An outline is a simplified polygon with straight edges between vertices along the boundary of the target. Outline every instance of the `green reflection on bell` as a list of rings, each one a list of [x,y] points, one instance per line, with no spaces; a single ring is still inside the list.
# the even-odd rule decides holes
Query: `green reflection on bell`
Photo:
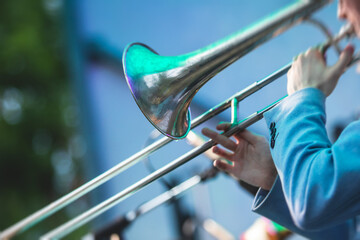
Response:
[[[206,47],[190,53],[178,56],[161,56],[149,47],[140,43],[134,43],[127,46],[124,52],[123,59],[124,70],[127,82],[136,101],[141,110],[147,118],[161,133],[175,139],[184,138],[190,129],[190,115],[189,106],[192,99],[196,93],[206,82],[223,69],[267,40],[283,32],[303,18],[307,16],[324,5],[330,2],[330,0],[311,0],[303,1],[299,0],[292,4],[254,24]]]

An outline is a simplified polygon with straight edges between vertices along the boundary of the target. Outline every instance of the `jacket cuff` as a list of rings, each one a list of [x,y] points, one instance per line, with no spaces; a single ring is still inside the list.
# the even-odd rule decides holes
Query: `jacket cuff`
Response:
[[[278,120],[281,115],[280,113],[293,111],[291,110],[302,104],[306,103],[311,105],[315,103],[323,108],[325,108],[325,103],[326,97],[321,90],[320,90],[316,88],[305,88],[303,89],[298,91],[287,97],[276,106],[272,109],[265,113],[264,114],[264,118],[269,126],[271,122]]]
[[[281,187],[281,183],[279,177],[277,177],[272,187],[269,191],[260,188],[255,196],[252,208],[253,211],[262,215],[266,217],[269,208],[271,214],[272,213],[274,212],[270,210],[275,206],[273,205],[279,203],[279,199],[281,203],[282,204],[284,204],[284,200],[282,191]],[[280,206],[284,206],[285,205],[280,205]]]

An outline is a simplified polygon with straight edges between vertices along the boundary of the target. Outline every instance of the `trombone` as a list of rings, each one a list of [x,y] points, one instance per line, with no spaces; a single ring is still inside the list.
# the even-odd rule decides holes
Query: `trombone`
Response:
[[[233,116],[236,116],[236,107],[238,102],[285,74],[291,66],[290,63],[269,76],[253,84],[191,121],[188,107],[197,90],[217,73],[259,45],[283,32],[292,26],[308,18],[311,14],[332,1],[329,0],[299,0],[276,13],[243,30],[195,52],[177,57],[162,57],[156,54],[154,50],[140,43],[131,44],[127,47],[123,58],[124,64],[124,70],[129,86],[136,101],[144,114],[158,130],[167,136],[162,138],[100,175],[59,199],[39,210],[33,214],[6,229],[0,233],[0,239],[8,239],[20,233],[68,205],[77,199],[124,171],[144,158],[173,140],[184,138],[191,128],[195,127],[215,116],[231,106],[233,110]],[[130,196],[152,182],[214,146],[215,142],[211,140],[203,145],[195,148],[112,197],[87,211],[43,236],[42,239],[55,239],[63,237]],[[229,136],[251,125],[261,119],[264,113],[278,104],[280,100],[238,122],[228,131],[224,135]],[[352,28],[348,28],[337,37],[329,39],[326,45],[335,43],[352,32]],[[144,58],[142,61],[138,57]]]

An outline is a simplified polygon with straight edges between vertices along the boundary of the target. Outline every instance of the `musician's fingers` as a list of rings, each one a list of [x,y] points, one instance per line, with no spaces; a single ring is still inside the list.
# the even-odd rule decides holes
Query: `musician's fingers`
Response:
[[[240,141],[244,141],[244,140],[248,142],[253,145],[257,143],[259,139],[259,137],[248,130],[246,129],[243,130],[234,135],[235,139],[237,139],[240,143]]]
[[[203,134],[208,137],[212,139],[217,143],[220,144],[226,148],[232,151],[235,151],[237,146],[236,143],[227,137],[217,133],[217,132],[210,130],[212,129],[207,128],[203,128],[202,131]]]
[[[223,122],[219,124],[216,126],[217,131],[218,130],[221,131],[225,131],[229,129],[231,125],[232,124],[227,122]]]
[[[213,165],[219,169],[226,172],[231,173],[232,173],[233,166],[229,164],[224,161],[220,160],[215,160],[217,161],[214,161]]]
[[[293,62],[297,61],[298,59],[303,57],[304,53],[301,53],[299,54],[294,57],[293,58]]]
[[[320,48],[316,47],[317,48],[310,48],[305,52],[304,56],[307,57],[313,57],[319,60],[323,63],[324,67],[326,65],[326,61],[325,60],[324,54]]]
[[[233,154],[223,149],[218,147],[219,146],[214,146],[213,149],[213,153],[214,153],[219,156],[224,158],[230,161],[232,161],[232,158]]]
[[[340,76],[345,70],[347,66],[350,62],[352,58],[352,56],[354,52],[354,47],[350,44],[345,47],[345,48],[342,52],[338,60],[334,65],[330,67],[331,73],[331,75],[335,75]]]

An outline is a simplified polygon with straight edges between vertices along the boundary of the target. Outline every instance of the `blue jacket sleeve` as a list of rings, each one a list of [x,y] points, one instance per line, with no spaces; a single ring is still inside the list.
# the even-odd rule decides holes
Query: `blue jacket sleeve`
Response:
[[[278,177],[269,193],[261,188],[256,195],[255,200],[253,204],[253,211],[266,217],[285,227],[293,232],[301,235],[309,239],[316,240],[325,240],[352,239],[354,226],[355,226],[353,221],[348,221],[331,227],[313,231],[309,231],[299,228],[294,222],[288,208],[282,189],[281,183]]]
[[[271,129],[271,149],[273,158],[278,171],[283,193],[292,219],[297,226],[305,230],[316,230],[333,226],[344,222],[360,213],[360,121],[353,122],[345,129],[333,145],[329,140],[325,126],[325,97],[320,90],[313,88],[307,88],[293,94],[265,115],[266,122]]]

